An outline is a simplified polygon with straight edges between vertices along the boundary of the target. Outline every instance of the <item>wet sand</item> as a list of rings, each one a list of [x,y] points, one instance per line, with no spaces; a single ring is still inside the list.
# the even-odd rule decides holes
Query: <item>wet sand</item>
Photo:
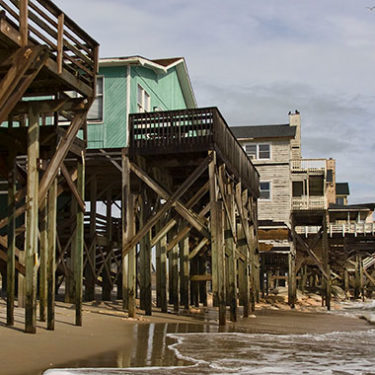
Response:
[[[196,311],[189,316],[181,315],[165,314],[155,311],[151,318],[140,315],[138,319],[128,319],[126,313],[122,312],[120,303],[102,304],[95,306],[84,304],[83,328],[74,326],[74,307],[68,304],[58,303],[56,311],[56,330],[52,332],[45,330],[45,323],[39,322],[37,335],[23,334],[23,310],[16,308],[16,326],[12,328],[5,327],[5,305],[3,300],[0,304],[0,374],[12,375],[40,374],[43,370],[53,367],[70,367],[83,366],[104,367],[156,365],[179,365],[184,364],[174,361],[172,353],[165,353],[165,334],[172,332],[218,332],[217,313],[213,308],[206,311]],[[263,309],[255,312],[255,316],[245,319],[240,318],[236,324],[229,322],[222,331],[230,332],[267,333],[278,334],[297,333],[322,333],[340,331],[368,330],[372,327],[363,320],[329,313]],[[160,353],[155,355],[154,351],[164,350],[162,362]],[[148,350],[151,345],[153,350]]]

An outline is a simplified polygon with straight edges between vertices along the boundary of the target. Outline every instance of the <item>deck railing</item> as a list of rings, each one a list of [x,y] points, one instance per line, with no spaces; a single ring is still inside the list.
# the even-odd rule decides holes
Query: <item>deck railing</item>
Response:
[[[327,205],[326,200],[324,196],[319,196],[315,197],[311,196],[304,196],[302,197],[293,197],[292,200],[292,210],[307,210],[322,209],[326,209]]]
[[[297,160],[291,160],[291,168],[292,172],[311,171],[311,172],[324,171],[326,170],[326,159],[299,159]]]
[[[335,224],[333,223],[329,224],[327,229],[330,237],[333,237],[333,235],[341,235],[344,237],[349,234],[354,236],[363,235],[368,235],[375,236],[375,226],[374,222],[367,223],[365,222],[363,223],[357,223]],[[310,226],[302,227],[304,226],[300,226],[296,228],[297,233],[306,235],[318,233],[321,227]]]
[[[189,152],[195,152],[204,151],[215,148],[231,169],[238,174],[246,185],[251,188],[253,193],[259,194],[259,175],[251,161],[231,131],[218,109],[214,108],[204,108],[133,114],[129,115],[129,125],[130,137],[129,142],[130,152],[136,152],[142,154],[151,154]]]
[[[21,37],[21,45],[26,46],[31,43],[45,45],[49,46],[50,52],[50,57],[56,61],[59,75],[65,69],[74,75],[80,77],[85,83],[91,87],[95,87],[95,78],[98,68],[98,43],[93,39],[50,0],[0,0],[0,9],[12,25],[19,30]]]

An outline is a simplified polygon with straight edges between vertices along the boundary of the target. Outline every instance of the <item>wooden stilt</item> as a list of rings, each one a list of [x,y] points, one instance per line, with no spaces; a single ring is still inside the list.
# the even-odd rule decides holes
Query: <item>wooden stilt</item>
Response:
[[[160,241],[158,241],[155,246],[155,258],[156,278],[156,305],[159,309],[161,306],[161,246]],[[156,231],[159,232],[161,228],[161,226],[159,222],[156,226]]]
[[[180,301],[179,294],[179,270],[178,266],[179,252],[179,248],[178,244],[174,246],[171,252],[172,275],[172,282],[173,298],[173,302],[174,312],[178,312],[179,310]]]
[[[16,193],[16,171],[15,156],[13,152],[10,152],[8,163],[9,163],[8,186],[8,223],[7,238],[8,242],[7,261],[7,326],[14,326],[14,310],[15,288],[15,261],[16,235],[15,231],[16,227],[15,213],[16,207],[15,197]]]
[[[39,115],[32,109],[29,114],[28,141],[28,164],[27,187],[26,206],[27,204],[26,215],[25,255],[26,276],[25,277],[25,333],[36,333],[36,269],[38,241],[38,198],[39,176],[37,163],[39,156]]]
[[[243,317],[245,318],[249,316],[249,281],[248,260],[247,262],[248,257],[245,256],[244,259],[238,262],[239,294],[239,301],[243,308]],[[242,224],[237,224],[237,229],[238,241],[237,245],[238,249],[241,253],[245,255],[248,250],[247,247],[246,240],[244,232],[242,228]]]
[[[295,264],[296,254],[296,240],[294,235],[295,231],[295,225],[293,219],[292,221],[292,241],[290,241],[289,246],[290,246],[290,250],[288,254],[288,302],[289,306],[293,309],[295,308],[296,298],[296,268]]]
[[[197,284],[199,284],[198,288],[199,290],[199,300],[203,305],[207,307],[207,281],[201,281]],[[204,257],[198,257],[198,273],[202,275],[207,275],[206,260]]]
[[[236,228],[236,224],[235,207],[233,186],[229,184],[228,188],[229,194],[228,204],[229,218],[227,215],[225,222],[225,244],[226,252],[228,255],[227,261],[228,269],[227,275],[228,283],[228,295],[227,299],[230,307],[230,320],[234,322],[237,321],[237,270],[236,249],[236,245],[234,241],[234,236],[231,228]]]
[[[90,183],[90,240],[89,253],[86,255],[89,259],[86,266],[85,273],[85,301],[93,301],[95,298],[95,291],[96,277],[95,273],[96,267],[96,226],[97,204],[97,177],[98,176],[94,175]]]
[[[44,200],[45,202],[43,206],[40,211],[40,247],[39,245],[40,251],[39,280],[39,311],[40,315],[39,318],[42,322],[46,321],[47,295],[47,267],[48,245],[48,231],[47,233],[48,225],[48,213],[47,196]]]
[[[217,253],[213,250],[217,247],[216,230],[218,223],[216,222],[217,216],[216,212],[217,208],[216,201],[217,203],[218,190],[216,178],[216,155],[215,151],[210,151],[209,154],[212,158],[211,162],[209,164],[209,176],[210,198],[210,221],[211,243],[211,258],[212,280],[213,305],[218,307],[218,288],[217,265]]]
[[[71,226],[71,233],[70,255],[67,259],[67,272],[65,276],[65,292],[64,301],[67,303],[75,303],[75,299],[74,294],[75,296],[74,272],[74,262],[76,250],[76,243],[75,239],[77,227],[76,226],[76,222],[78,206],[76,201],[73,196],[71,197],[70,210],[71,217],[73,220]]]
[[[108,254],[110,254],[112,250],[112,235],[113,231],[112,224],[112,190],[108,189],[107,193],[106,202],[106,235],[107,239],[106,254],[105,254],[107,259],[103,260],[105,264],[102,271],[102,280],[103,284],[102,289],[102,297],[103,301],[110,301],[111,299],[112,286],[111,275],[111,263]]]
[[[350,295],[349,284],[349,273],[347,269],[345,267],[344,272],[344,285],[345,295],[347,299]]]
[[[189,308],[189,272],[190,274],[189,267],[189,239],[188,237],[179,242],[180,252],[180,297],[181,303],[187,311]]]
[[[56,224],[57,202],[57,179],[55,179],[51,186],[49,190],[48,197],[48,217],[47,221],[48,225],[48,239],[47,237],[48,243],[47,270],[47,330],[54,330],[55,324],[55,268],[56,246]]]
[[[139,262],[140,270],[139,274],[140,278],[140,308],[144,310],[146,315],[152,315],[151,273],[151,234],[149,230],[142,239],[140,243],[140,264]],[[141,205],[140,218],[140,222],[141,228],[147,220],[149,213],[149,203],[144,199]]]
[[[82,296],[83,274],[83,260],[84,238],[84,212],[78,210],[76,217],[76,231],[75,240],[74,269],[75,301],[76,311],[76,315],[75,324],[78,326],[82,326]],[[84,160],[84,156],[82,156],[82,161],[79,161],[77,167],[78,174],[77,185],[77,189],[83,201],[84,201],[85,173]]]
[[[326,273],[326,277],[322,276],[323,283],[324,287],[323,294],[325,297],[325,303],[328,311],[331,309],[331,285],[330,272],[329,255],[328,234],[327,229],[328,231],[327,220],[327,215],[324,215],[322,222],[323,229],[322,236],[322,241],[323,263],[323,267]]]
[[[219,320],[219,325],[224,326],[226,323],[226,314],[225,281],[225,259],[224,236],[224,212],[223,203],[219,200],[216,204],[216,225],[218,226],[214,227],[215,235],[215,240],[212,246],[213,257],[216,257],[217,271],[216,269],[218,285],[218,292]]]
[[[160,303],[161,311],[166,313],[168,310],[167,287],[167,238],[165,235],[160,241],[160,296]]]
[[[25,307],[25,294],[26,290],[25,281],[25,276],[20,272],[18,272],[18,277],[17,284],[18,288],[17,299],[17,305],[20,309]],[[25,255],[26,251],[20,251],[18,256],[19,262],[20,264],[25,266]]]
[[[131,192],[130,185],[130,164],[128,156],[123,151],[122,158],[122,223],[122,249],[124,249],[129,239],[134,236],[135,228],[135,224],[134,197]],[[136,249],[134,246],[128,253],[127,260],[126,262],[124,251],[122,255],[123,261],[123,308],[128,310],[129,317],[136,317]]]

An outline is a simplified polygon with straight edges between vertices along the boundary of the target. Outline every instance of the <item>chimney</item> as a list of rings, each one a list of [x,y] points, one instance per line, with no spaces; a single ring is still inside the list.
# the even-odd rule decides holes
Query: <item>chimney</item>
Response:
[[[298,160],[302,159],[301,148],[301,118],[299,110],[295,110],[295,112],[289,112],[289,124],[292,128],[292,126],[296,127],[296,133],[295,138],[291,140],[292,155],[292,159],[294,160]]]

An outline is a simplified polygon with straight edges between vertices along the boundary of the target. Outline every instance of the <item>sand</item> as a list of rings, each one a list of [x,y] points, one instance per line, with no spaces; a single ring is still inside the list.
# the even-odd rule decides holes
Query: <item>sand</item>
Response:
[[[90,363],[90,358],[107,357],[103,363],[107,364],[109,353],[117,353],[121,347],[121,353],[130,353],[138,343],[142,348],[147,345],[149,339],[147,335],[143,344],[142,339],[149,332],[148,327],[149,323],[154,323],[161,329],[164,323],[168,323],[170,327],[177,327],[175,331],[186,332],[193,330],[214,332],[218,330],[217,321],[217,312],[213,309],[191,309],[189,316],[183,315],[163,314],[155,310],[152,317],[147,317],[139,315],[138,319],[128,319],[126,313],[122,312],[120,303],[100,304],[96,305],[88,304],[84,305],[83,327],[75,327],[74,322],[74,308],[71,304],[57,303],[56,314],[56,331],[49,331],[45,329],[46,324],[38,321],[38,329],[37,334],[33,335],[23,333],[23,309],[16,309],[16,324],[14,328],[5,327],[5,313],[6,307],[3,300],[0,304],[0,374],[13,375],[40,374],[43,370],[53,367],[73,367]],[[366,330],[372,327],[368,323],[360,319],[319,312],[291,310],[278,301],[279,307],[274,304],[260,304],[255,314],[246,319],[239,319],[236,324],[229,322],[223,331],[236,331],[254,333],[271,333],[276,334],[297,333],[323,333],[336,331]]]

